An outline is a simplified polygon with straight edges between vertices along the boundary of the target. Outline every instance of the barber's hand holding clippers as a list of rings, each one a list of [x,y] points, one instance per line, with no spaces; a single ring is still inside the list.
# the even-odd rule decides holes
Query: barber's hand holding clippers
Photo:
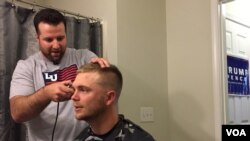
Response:
[[[51,101],[58,102],[70,100],[72,95],[73,95],[74,91],[73,87],[72,86],[72,81],[70,80],[65,80],[67,81],[58,82],[48,85],[44,87],[44,93],[49,97]]]

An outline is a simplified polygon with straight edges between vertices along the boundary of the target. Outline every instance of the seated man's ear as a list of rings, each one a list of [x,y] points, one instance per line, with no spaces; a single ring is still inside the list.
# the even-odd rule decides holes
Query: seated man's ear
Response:
[[[115,91],[113,90],[109,90],[106,94],[106,95],[105,99],[106,105],[110,105],[116,101],[117,95]]]

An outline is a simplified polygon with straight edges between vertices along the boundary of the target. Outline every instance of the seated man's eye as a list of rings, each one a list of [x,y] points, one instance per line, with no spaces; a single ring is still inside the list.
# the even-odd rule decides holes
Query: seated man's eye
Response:
[[[85,87],[81,87],[80,86],[79,91],[83,92],[87,92],[91,89]]]

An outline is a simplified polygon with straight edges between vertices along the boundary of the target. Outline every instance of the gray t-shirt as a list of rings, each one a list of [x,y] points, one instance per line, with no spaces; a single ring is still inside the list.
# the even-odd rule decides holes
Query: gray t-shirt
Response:
[[[95,54],[86,49],[82,49],[76,50],[71,48],[67,48],[65,53],[59,65],[55,65],[50,61],[40,52],[36,53],[25,60],[19,60],[12,77],[10,92],[10,98],[17,95],[28,95],[32,94],[44,86],[49,84],[55,82],[66,80],[74,80],[76,75],[76,70],[82,65],[89,62],[91,58],[96,57]],[[70,141],[74,139],[78,135],[81,130],[87,126],[87,123],[83,121],[79,121],[75,119],[74,114],[73,105],[71,100],[59,103],[59,113],[57,121],[56,129],[54,135],[54,141]],[[51,102],[40,114],[39,116],[29,121],[25,122],[27,129],[28,137],[29,141],[47,141],[51,140],[52,133],[55,122],[57,109],[57,102]]]

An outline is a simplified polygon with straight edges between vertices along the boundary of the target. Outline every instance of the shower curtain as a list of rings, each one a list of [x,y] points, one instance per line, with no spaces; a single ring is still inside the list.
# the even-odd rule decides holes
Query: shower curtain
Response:
[[[25,131],[22,125],[14,123],[10,116],[9,101],[9,92],[11,77],[14,70],[16,64],[19,59],[24,59],[35,52],[39,51],[38,43],[35,38],[35,30],[33,24],[33,17],[37,11],[18,6],[5,1],[1,1],[0,4],[0,141],[25,141],[25,137],[23,132]],[[79,49],[82,48],[88,48],[99,56],[102,57],[102,27],[100,22],[98,21],[93,22],[92,20],[88,19],[81,19],[73,17],[66,16],[67,23],[67,27],[68,47]]]

